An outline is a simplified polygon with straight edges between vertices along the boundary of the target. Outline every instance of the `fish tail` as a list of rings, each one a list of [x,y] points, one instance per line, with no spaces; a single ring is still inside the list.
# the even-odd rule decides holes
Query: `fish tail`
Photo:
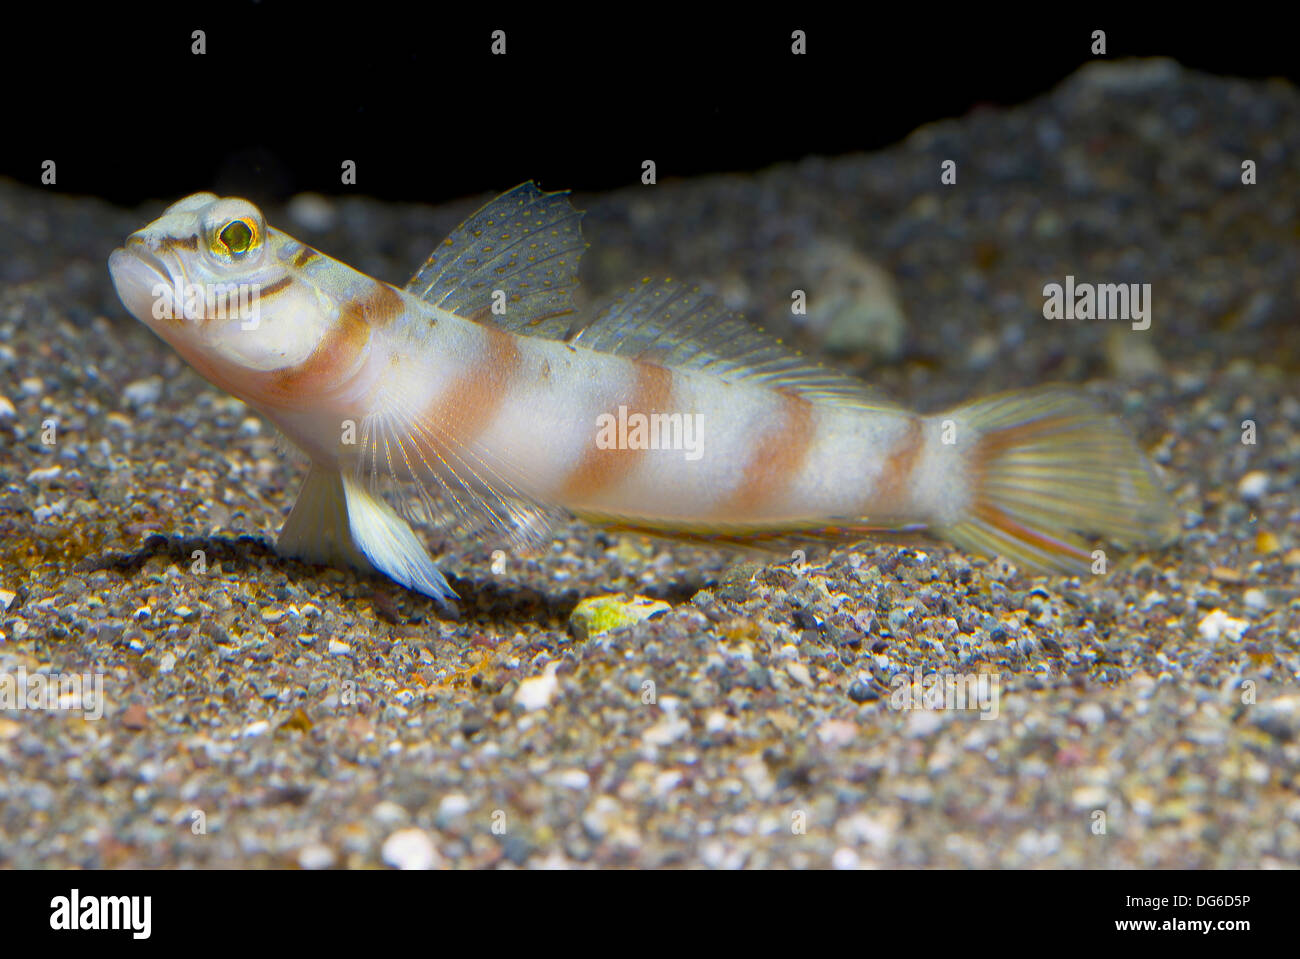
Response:
[[[277,552],[320,565],[349,565],[362,570],[374,569],[402,584],[435,600],[443,610],[454,614],[456,595],[408,524],[361,482],[344,473],[312,465],[295,504],[278,537]]]
[[[971,443],[962,442],[970,481],[968,502],[953,521],[936,529],[936,533],[967,550],[987,555],[1000,555],[1030,571],[1084,574],[1095,567],[1096,536],[1126,548],[1163,545],[1176,537],[1179,526],[1172,504],[1150,463],[1119,421],[1102,410],[1093,399],[1078,390],[1051,386],[981,399],[935,418],[952,420],[958,431],[971,430]]]

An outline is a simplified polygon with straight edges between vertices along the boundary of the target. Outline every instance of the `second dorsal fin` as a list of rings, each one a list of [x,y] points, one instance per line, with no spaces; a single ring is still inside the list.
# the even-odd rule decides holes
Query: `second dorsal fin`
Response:
[[[814,400],[832,400],[876,408],[893,408],[893,404],[874,394],[864,382],[825,368],[789,349],[778,340],[729,311],[716,298],[672,279],[655,280],[647,279],[595,312],[588,324],[570,325],[563,331],[557,323],[544,324],[537,332],[597,351],[617,354],[662,366],[710,373],[731,381],[756,382],[773,389],[795,392]]]

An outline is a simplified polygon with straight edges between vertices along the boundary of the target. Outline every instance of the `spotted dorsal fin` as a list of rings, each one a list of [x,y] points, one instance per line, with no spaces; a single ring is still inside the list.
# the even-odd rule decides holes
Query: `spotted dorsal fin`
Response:
[[[859,380],[821,366],[785,346],[782,342],[727,310],[716,298],[677,281],[644,279],[634,287],[593,313],[590,322],[568,328],[558,339],[593,350],[617,354],[671,368],[707,372],[727,380],[759,383],[769,388],[798,393],[812,400],[830,400],[875,408],[893,407]]]
[[[535,328],[571,317],[579,263],[586,246],[580,227],[582,213],[573,207],[566,192],[543,193],[531,180],[505,192],[473,214],[442,242],[406,286],[406,290],[437,307],[478,322],[491,322],[510,331],[536,335]],[[504,292],[505,313],[493,315],[494,290]]]

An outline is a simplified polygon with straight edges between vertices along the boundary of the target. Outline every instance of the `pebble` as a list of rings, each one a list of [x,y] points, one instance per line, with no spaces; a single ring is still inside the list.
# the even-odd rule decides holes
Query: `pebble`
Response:
[[[334,851],[327,846],[317,843],[313,843],[302,847],[298,855],[298,865],[304,869],[326,869],[334,865],[336,858]]]
[[[1245,591],[1242,598],[1244,605],[1249,609],[1256,612],[1262,612],[1268,609],[1270,604],[1267,596],[1264,591],[1257,588],[1252,588]]]
[[[1216,608],[1202,618],[1198,624],[1198,632],[1201,637],[1210,641],[1216,641],[1222,638],[1232,642],[1239,641],[1250,626],[1248,620],[1232,618],[1222,610]]]
[[[1257,534],[1255,548],[1257,553],[1261,555],[1269,555],[1276,552],[1280,549],[1280,542],[1277,536],[1273,532],[1266,530],[1262,530]]]
[[[328,644],[327,651],[329,656],[343,656],[351,653],[352,649],[350,645],[335,638],[331,638]]]
[[[146,708],[137,702],[126,708],[122,714],[120,721],[123,727],[133,730],[143,730],[148,724],[148,717]]]
[[[1106,718],[1104,709],[1098,703],[1085,703],[1075,711],[1075,718],[1084,725],[1093,730],[1105,723]]]
[[[452,819],[467,813],[472,807],[469,798],[459,793],[449,793],[443,797],[439,804],[438,814],[440,818]]]
[[[16,409],[11,401],[0,393],[0,420],[10,419],[16,417]]]
[[[813,686],[813,680],[807,667],[802,662],[786,662],[785,670],[793,680],[801,685],[807,687]]]
[[[685,718],[671,717],[666,717],[654,725],[646,729],[642,735],[642,741],[648,746],[664,746],[676,741],[689,734],[691,728],[689,722]]]
[[[35,469],[28,473],[26,480],[29,484],[47,482],[57,478],[62,474],[62,467],[56,466]]]
[[[857,853],[850,847],[841,847],[832,852],[831,863],[832,868],[839,870],[856,870],[860,868],[860,859]]]
[[[382,826],[392,826],[409,821],[409,814],[403,806],[390,800],[383,800],[375,806],[371,812],[371,816]]]
[[[552,662],[547,665],[540,676],[531,677],[520,682],[514,696],[514,702],[522,705],[525,710],[531,711],[545,708],[550,704],[558,689],[558,681],[556,677],[558,662]]]
[[[1269,478],[1266,473],[1259,471],[1253,471],[1244,475],[1239,482],[1237,488],[1239,496],[1247,502],[1255,502],[1262,498],[1269,488]]]
[[[628,626],[671,610],[671,604],[638,595],[630,599],[625,595],[613,594],[588,598],[579,602],[571,614],[569,624],[576,638],[584,640],[598,636],[615,629]]]
[[[123,390],[123,396],[129,406],[136,407],[148,406],[157,402],[162,394],[163,382],[161,378],[155,376],[134,381],[128,384]]]
[[[1075,789],[1071,795],[1071,803],[1076,810],[1091,810],[1099,808],[1105,808],[1109,799],[1108,791],[1104,787],[1096,785],[1086,785]]]
[[[427,833],[423,829],[411,828],[394,832],[383,843],[381,856],[384,863],[395,868],[403,870],[429,870],[440,864],[440,857]]]
[[[807,285],[808,311],[805,322],[821,339],[826,349],[832,353],[849,354],[866,351],[882,359],[896,359],[901,351],[908,320],[897,287],[890,273],[847,243],[839,240],[823,240],[814,243],[804,255],[800,269],[811,278]]]
[[[588,789],[590,785],[590,777],[588,773],[579,769],[566,769],[553,774],[551,780],[556,786],[582,791]]]
[[[862,680],[856,680],[848,687],[847,694],[852,701],[859,704],[872,701],[879,699],[880,695],[879,691],[871,684]]]
[[[6,610],[10,607],[18,593],[8,590],[0,589],[0,611]]]

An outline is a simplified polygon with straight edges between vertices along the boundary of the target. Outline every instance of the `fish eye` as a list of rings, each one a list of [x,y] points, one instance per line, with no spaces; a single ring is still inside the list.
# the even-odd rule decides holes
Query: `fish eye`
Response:
[[[230,221],[223,226],[217,234],[214,246],[217,252],[229,255],[240,256],[245,254],[256,245],[257,239],[256,228],[248,219],[238,218]]]

